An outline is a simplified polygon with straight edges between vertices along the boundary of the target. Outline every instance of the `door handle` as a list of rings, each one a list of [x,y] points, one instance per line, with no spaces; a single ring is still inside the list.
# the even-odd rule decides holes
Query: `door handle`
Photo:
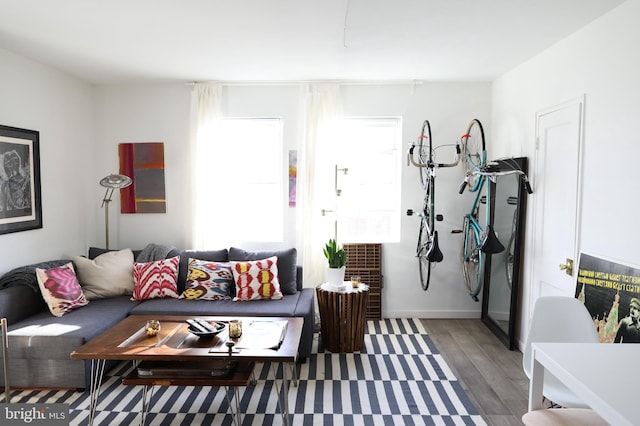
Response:
[[[566,258],[566,263],[562,264],[559,265],[560,270],[564,270],[567,275],[572,276],[573,274],[573,259]]]

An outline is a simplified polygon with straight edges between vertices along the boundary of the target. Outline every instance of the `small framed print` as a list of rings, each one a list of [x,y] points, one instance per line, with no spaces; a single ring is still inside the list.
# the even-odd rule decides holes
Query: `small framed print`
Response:
[[[39,148],[39,132],[30,130],[0,125],[0,234],[4,234],[34,229],[42,228],[41,186],[40,175]]]

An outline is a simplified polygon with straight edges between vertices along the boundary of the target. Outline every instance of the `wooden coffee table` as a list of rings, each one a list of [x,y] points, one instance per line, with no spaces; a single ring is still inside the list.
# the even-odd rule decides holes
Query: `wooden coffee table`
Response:
[[[177,371],[183,365],[186,370],[190,364],[224,360],[230,357],[239,364],[233,375],[218,377],[190,377],[178,374],[174,377],[153,378],[130,375],[124,379],[126,384],[151,386],[155,385],[212,386],[244,386],[249,382],[254,362],[286,363],[291,364],[294,374],[303,324],[303,317],[201,317],[209,321],[224,322],[234,318],[243,321],[244,334],[240,339],[231,339],[228,335],[228,327],[215,337],[200,338],[190,333],[186,321],[192,316],[160,316],[134,315],[128,317],[71,353],[71,359],[92,360],[90,395],[90,424],[93,425],[106,360],[130,360],[136,362],[154,362],[161,361],[175,363]],[[286,322],[286,328],[280,345],[273,349],[259,347],[261,343],[258,338],[252,339],[249,327],[252,323],[257,327],[266,322],[275,322]],[[283,397],[280,405],[283,409],[283,423],[289,425],[288,388],[287,368],[283,368],[281,388]],[[159,320],[162,327],[160,333],[153,337],[148,337],[144,331],[145,323],[151,319]],[[230,356],[226,344],[232,340],[235,345]],[[239,405],[236,398],[236,413],[240,421]],[[143,422],[146,408],[143,400]],[[279,380],[274,369],[274,380]]]

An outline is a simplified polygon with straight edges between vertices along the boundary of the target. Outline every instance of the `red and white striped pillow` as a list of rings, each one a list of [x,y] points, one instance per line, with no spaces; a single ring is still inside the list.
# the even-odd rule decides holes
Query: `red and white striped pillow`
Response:
[[[171,258],[157,261],[142,263],[135,262],[133,266],[133,272],[135,284],[131,300],[144,300],[156,298],[178,298],[179,296],[177,289],[177,277],[180,257],[176,256]]]

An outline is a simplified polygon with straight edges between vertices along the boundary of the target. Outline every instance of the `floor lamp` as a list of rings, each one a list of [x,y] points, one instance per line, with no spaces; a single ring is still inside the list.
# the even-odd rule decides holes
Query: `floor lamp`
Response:
[[[107,188],[102,203],[102,207],[104,207],[105,213],[105,235],[106,249],[109,249],[109,203],[111,202],[113,193],[115,189],[119,189],[127,187],[132,184],[132,179],[126,175],[116,174],[111,174],[103,178],[99,182],[101,186]]]

